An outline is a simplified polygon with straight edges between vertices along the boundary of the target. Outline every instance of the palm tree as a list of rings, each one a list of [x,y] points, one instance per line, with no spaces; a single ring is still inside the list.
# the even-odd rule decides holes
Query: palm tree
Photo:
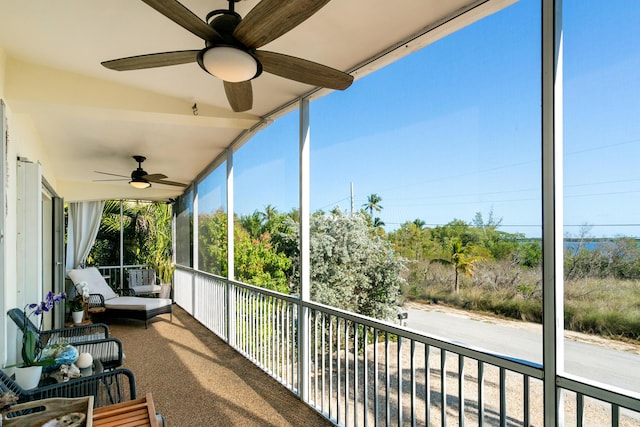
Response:
[[[159,258],[166,258],[170,259],[172,254],[172,217],[173,213],[172,206],[168,204],[160,202],[156,202],[147,205],[146,214],[150,222],[148,229],[148,235],[147,240],[149,243],[147,249],[152,260]]]
[[[120,231],[120,205],[122,202],[118,200],[106,200],[103,210],[100,227],[100,231],[104,233],[111,233],[118,234]],[[133,224],[132,218],[135,218],[135,213],[128,204],[123,204],[122,211],[123,218],[122,216],[123,227],[125,230]]]
[[[416,218],[412,223],[420,230],[421,230],[425,227],[426,223],[426,222],[418,218]]]
[[[250,215],[242,215],[240,218],[240,222],[243,228],[247,230],[252,238],[257,238],[263,233],[263,229],[265,218],[265,213],[260,212],[256,210]]]
[[[376,228],[380,228],[384,226],[385,226],[384,220],[383,222],[379,217],[375,217],[373,221],[373,227]]]
[[[170,204],[159,202],[154,202],[146,206],[145,213],[150,221],[148,226],[147,241],[145,246],[148,263],[154,268],[163,288],[164,297],[168,297],[175,267],[173,262],[172,241],[172,222],[173,210]]]
[[[454,266],[455,275],[454,282],[454,290],[457,295],[460,289],[459,284],[459,274],[461,273],[468,276],[472,275],[474,265],[485,257],[473,254],[474,248],[470,245],[464,245],[460,239],[456,237],[449,241],[447,250],[445,253],[446,258],[436,258],[431,261]]]
[[[368,210],[370,215],[373,216],[373,211],[380,212],[383,208],[379,203],[382,201],[381,197],[375,193],[372,193],[368,198],[368,199],[367,203],[363,204],[363,207],[367,210]]]
[[[264,209],[263,216],[264,219],[267,223],[274,219],[278,214],[277,210],[273,205],[269,204],[267,205],[266,205]]]
[[[93,247],[86,261],[91,265],[119,265],[120,261],[120,242],[121,224],[122,226],[122,235],[126,243],[123,245],[125,262],[137,263],[136,255],[138,251],[137,241],[135,241],[136,219],[136,212],[132,205],[118,200],[109,200],[105,202],[102,215],[100,227]],[[122,205],[122,223],[121,220],[121,203]]]

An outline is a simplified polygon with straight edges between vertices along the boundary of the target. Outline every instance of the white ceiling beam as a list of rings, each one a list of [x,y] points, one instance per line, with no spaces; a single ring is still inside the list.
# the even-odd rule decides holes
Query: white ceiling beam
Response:
[[[247,113],[234,113],[228,110],[203,104],[197,104],[197,115],[194,114],[192,101],[172,97],[132,87],[43,66],[33,64],[11,58],[7,61],[6,74],[7,87],[6,94],[16,112],[27,112],[30,107],[41,105],[71,110],[81,116],[89,115],[128,121],[155,123],[170,123],[193,126],[207,126],[223,128],[248,129],[260,121],[260,117]]]

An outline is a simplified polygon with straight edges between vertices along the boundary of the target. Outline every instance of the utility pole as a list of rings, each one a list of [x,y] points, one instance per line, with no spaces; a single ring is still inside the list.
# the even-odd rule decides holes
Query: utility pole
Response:
[[[351,216],[355,215],[354,214],[355,209],[354,206],[354,189],[353,182],[350,182],[350,192]]]

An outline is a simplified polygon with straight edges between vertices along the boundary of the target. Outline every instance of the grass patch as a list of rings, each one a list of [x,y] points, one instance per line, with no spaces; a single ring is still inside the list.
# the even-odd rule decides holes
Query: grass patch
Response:
[[[607,279],[596,279],[589,278],[565,282],[565,307],[564,311],[565,329],[628,341],[640,342],[640,282],[635,280]],[[453,292],[452,285],[437,281],[413,287],[408,297],[413,300],[445,304],[464,309],[490,313],[504,317],[539,323],[542,323],[542,303],[541,292],[531,292],[535,287],[530,279],[527,283],[508,286],[480,286],[468,278],[462,284],[460,294]],[[521,291],[524,285],[527,292]]]

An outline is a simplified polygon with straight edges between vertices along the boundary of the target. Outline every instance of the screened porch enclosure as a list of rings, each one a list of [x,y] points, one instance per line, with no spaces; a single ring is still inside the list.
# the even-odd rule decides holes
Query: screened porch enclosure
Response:
[[[193,35],[156,13],[164,5],[183,5],[200,18],[226,0],[168,0],[103,3],[100,14],[86,1],[35,5],[19,0],[0,1],[0,191],[6,204],[0,223],[1,303],[6,311],[63,289],[65,272],[62,204],[114,200],[152,200],[172,204],[173,298],[181,320],[156,319],[149,329],[188,332],[181,323],[193,325],[223,355],[252,362],[269,383],[277,382],[307,410],[336,425],[640,426],[640,381],[625,388],[589,376],[572,372],[565,350],[568,319],[589,320],[599,328],[605,307],[614,319],[637,325],[619,336],[638,340],[640,263],[630,262],[640,251],[637,159],[640,155],[640,43],[640,3],[631,1],[589,2],[578,0],[411,0],[393,6],[382,0],[334,1],[266,48],[325,63],[355,78],[348,91],[333,91],[267,73],[252,81],[254,97],[250,112],[231,112],[223,83],[192,64],[115,73],[100,65],[103,60],[173,45],[188,49]],[[477,289],[487,291],[492,303],[502,286],[524,305],[532,307],[542,333],[534,339],[542,357],[533,361],[508,355],[501,336],[476,346],[319,301],[316,285],[324,283],[350,303],[364,275],[377,285],[392,276],[394,288],[384,297],[395,305],[412,292],[420,298],[439,286],[468,308]],[[352,280],[344,263],[327,263],[327,270],[317,269],[317,226],[357,217],[366,225],[367,238],[392,245],[406,237],[407,245],[382,253],[394,262],[406,258],[418,279],[401,288],[409,274],[376,267]],[[519,248],[533,242],[538,251],[510,253],[497,244],[490,253],[468,252],[446,230],[467,225],[508,238]],[[156,184],[142,191],[129,185],[133,155],[147,155],[148,170],[181,183],[173,187]],[[129,268],[122,238],[100,270],[112,287],[123,288]],[[277,420],[279,399],[269,397],[257,380],[263,400],[247,411],[230,398],[209,393],[219,409],[252,414],[267,406]],[[326,232],[322,249],[356,248],[360,265],[373,258],[359,239],[338,239],[355,236],[351,229],[337,237]],[[15,361],[21,344],[4,318],[0,348],[6,366]],[[160,357],[172,350],[191,362],[192,347],[167,336],[147,347]],[[623,236],[625,245],[608,247],[597,260],[583,244],[592,233],[602,240]],[[198,401],[203,382],[220,380],[214,375],[198,378],[183,381],[180,398]],[[270,0],[235,1],[238,13],[244,17],[260,2]],[[565,240],[574,239],[579,249],[569,270]],[[28,162],[37,171],[25,186],[19,172]],[[413,237],[440,233],[441,247]],[[46,323],[64,325],[60,309]],[[472,270],[487,259],[494,262],[477,275]],[[617,268],[615,275],[601,275],[604,264]],[[569,305],[591,294],[594,304]],[[140,21],[152,40],[140,39]],[[197,355],[217,361],[208,348]],[[103,174],[119,177],[113,182],[97,179]],[[73,268],[85,262],[68,255]],[[251,386],[242,391],[250,407]],[[241,367],[232,381],[243,383]],[[283,233],[281,225],[286,223],[295,233]],[[599,367],[615,363],[602,357]]]
[[[562,113],[575,114],[576,99],[565,105],[563,98],[574,96],[572,80],[564,75],[563,58],[575,60],[576,50],[564,51],[562,9],[572,12],[575,2],[521,1],[499,14],[466,29],[481,36],[486,22],[505,24],[505,30],[493,40],[510,47],[485,62],[492,66],[477,75],[498,74],[501,82],[475,82],[455,105],[455,94],[437,93],[440,103],[424,104],[424,117],[403,122],[399,114],[393,118],[401,123],[376,137],[400,148],[380,155],[381,144],[366,145],[350,132],[353,121],[366,121],[374,135],[384,114],[358,115],[347,99],[350,94],[333,94],[311,102],[304,98],[288,107],[293,111],[279,116],[272,125],[239,139],[236,145],[214,161],[209,172],[180,198],[176,205],[176,251],[175,300],[182,308],[331,421],[339,425],[446,425],[478,424],[499,425],[637,425],[640,394],[577,376],[565,370],[563,244],[572,224],[563,222],[565,203],[563,181],[565,170],[573,171],[574,163],[563,163],[565,137],[575,144],[576,131]],[[475,158],[473,166],[490,172],[511,168],[520,172],[497,174],[497,182],[518,182],[521,171],[529,171],[525,197],[506,200],[528,215],[524,225],[532,235],[538,235],[543,249],[540,277],[543,306],[542,364],[511,358],[501,353],[498,339],[490,349],[477,349],[316,303],[310,297],[310,217],[320,210],[338,209],[354,213],[354,196],[325,201],[317,194],[333,184],[332,175],[340,175],[347,184],[354,161],[365,162],[376,176],[402,175],[419,169],[432,180],[424,179],[425,188],[440,187],[457,197],[466,194],[429,175],[440,173],[453,180],[467,171],[455,169],[457,160],[466,155]],[[234,218],[274,206],[287,209],[288,192],[295,191],[293,210],[299,214],[300,296],[287,295],[244,284],[238,279],[234,245],[242,244],[235,232]],[[204,253],[210,241],[199,221],[219,213],[225,214],[217,230],[227,249],[212,256]],[[407,70],[407,87],[397,84],[408,99],[412,88],[424,98],[437,89],[427,85],[421,87],[408,71],[420,70],[429,77],[420,81],[438,80],[416,61]],[[483,195],[509,192],[492,180],[467,183],[487,211],[494,199]],[[423,144],[432,144],[431,159],[411,155],[415,147],[406,141],[410,132],[426,134]],[[525,10],[532,19],[519,33],[499,19],[516,10]],[[510,108],[532,117],[533,127],[525,129],[499,120]],[[474,104],[473,90],[489,89],[501,106]],[[454,150],[468,124],[475,132],[470,152]],[[482,138],[504,132],[512,143],[501,146],[503,153]],[[431,192],[425,205],[436,211],[445,195]],[[529,58],[531,68],[521,69],[512,54]],[[565,22],[573,31],[587,24],[575,18]],[[445,129],[446,139],[429,138],[434,128]],[[516,158],[506,166],[492,162],[500,156]],[[332,110],[336,97],[348,106]],[[424,50],[449,47],[444,40]],[[387,92],[376,99],[390,103]],[[362,80],[362,90],[375,91]],[[566,200],[572,214],[575,210],[572,200]],[[396,108],[407,116],[416,112]],[[522,78],[524,90],[513,81]],[[246,203],[252,197],[263,202]],[[386,73],[384,68],[370,78]],[[463,54],[478,59],[471,51]]]

